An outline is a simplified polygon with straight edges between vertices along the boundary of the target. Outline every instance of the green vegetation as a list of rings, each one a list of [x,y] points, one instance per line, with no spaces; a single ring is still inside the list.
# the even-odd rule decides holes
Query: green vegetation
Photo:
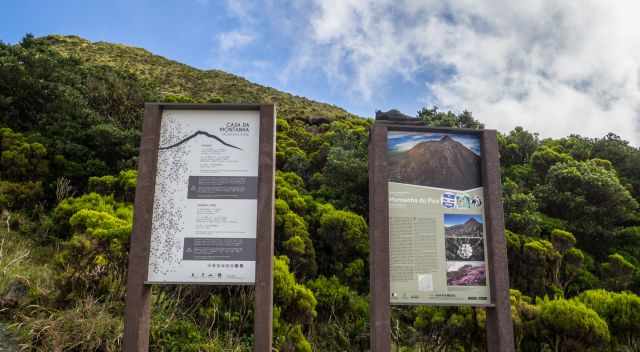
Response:
[[[276,256],[274,260],[274,344],[278,351],[364,351],[369,345],[368,296],[369,292],[367,140],[370,121],[352,115],[341,109],[263,87],[220,71],[201,71],[154,55],[142,49],[106,43],[93,43],[77,37],[50,36],[42,38],[26,37],[17,45],[0,45],[0,320],[7,323],[25,351],[120,351],[123,326],[124,284],[136,181],[136,163],[144,101],[278,103],[276,199]],[[543,139],[518,127],[507,134],[499,134],[511,288],[511,298],[517,348],[521,351],[637,351],[640,347],[640,151],[614,135],[593,139],[574,136],[558,139]],[[152,351],[247,351],[251,350],[254,291],[249,287],[170,286],[153,288],[153,312],[150,338]],[[393,341],[399,351],[485,351],[485,310],[478,308],[419,307],[393,307]],[[469,111],[458,114],[424,107],[418,114],[429,126],[482,127]]]

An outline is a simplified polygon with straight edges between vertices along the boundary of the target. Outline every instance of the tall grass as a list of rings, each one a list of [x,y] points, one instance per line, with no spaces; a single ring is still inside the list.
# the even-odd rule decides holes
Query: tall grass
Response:
[[[103,304],[92,298],[88,298],[76,303],[73,308],[61,310],[37,305],[31,305],[23,308],[17,315],[17,322],[11,326],[19,332],[21,342],[20,347],[25,350],[42,352],[47,351],[57,352],[68,351],[98,351],[111,352],[120,351],[123,332],[123,323],[121,318],[111,312],[108,304]]]
[[[47,297],[51,291],[53,286],[53,278],[50,266],[43,262],[51,256],[52,249],[40,246],[25,238],[22,234],[15,232],[8,233],[5,229],[0,229],[0,297],[4,295],[12,283],[19,281],[23,284],[28,287],[28,294],[31,298],[42,297]]]
[[[109,278],[109,293],[98,298],[85,294],[69,302],[56,300],[58,293],[56,282],[57,273],[52,260],[57,250],[55,245],[45,246],[29,239],[25,235],[0,229],[0,299],[16,284],[26,287],[27,294],[9,307],[0,306],[0,318],[17,337],[20,349],[24,351],[49,352],[74,351],[81,352],[98,351],[109,352],[122,350],[124,294],[124,277],[115,276]],[[206,288],[154,287],[150,351],[161,351],[207,352],[216,351],[242,352],[251,350],[251,339],[242,333],[251,322],[246,318],[252,316],[251,305],[253,301],[252,291],[238,290],[224,294],[234,296],[237,303],[246,308],[236,311],[220,300],[220,293]]]

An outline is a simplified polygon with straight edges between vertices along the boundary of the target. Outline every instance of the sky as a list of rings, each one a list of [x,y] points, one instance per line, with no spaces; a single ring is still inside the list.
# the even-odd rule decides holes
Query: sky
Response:
[[[389,150],[400,152],[407,151],[414,147],[417,144],[427,141],[437,141],[442,139],[446,135],[442,133],[406,132],[391,131],[389,132],[387,142]],[[463,134],[455,133],[457,134],[446,134],[451,138],[460,143],[477,155],[481,156],[479,135]]]
[[[16,44],[27,32],[39,36],[50,34],[74,34],[93,41],[107,41],[142,47],[152,52],[201,69],[221,69],[244,77],[254,82],[315,100],[331,103],[364,117],[373,117],[376,110],[396,109],[413,116],[422,107],[438,106],[440,110],[469,111],[488,127],[506,132],[519,125],[544,137],[562,137],[573,133],[596,138],[612,132],[640,146],[640,27],[637,23],[640,0],[531,0],[523,1],[501,0],[318,0],[298,1],[254,0],[162,0],[68,0],[64,1],[2,0],[1,41]]]
[[[479,222],[479,223],[483,223],[482,216],[480,215],[457,214],[445,214],[444,217],[444,223],[445,227],[448,227],[466,223],[466,222],[472,218]]]

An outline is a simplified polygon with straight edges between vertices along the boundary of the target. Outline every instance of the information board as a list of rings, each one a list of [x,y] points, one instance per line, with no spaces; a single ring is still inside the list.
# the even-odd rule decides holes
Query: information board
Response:
[[[255,282],[256,262],[256,230],[257,226],[260,110],[204,110],[166,109],[162,111],[156,173],[148,267],[147,283],[176,283],[251,284]]]
[[[487,258],[486,228],[484,218],[484,200],[481,173],[481,151],[479,134],[397,131],[389,130],[387,136],[387,157],[389,224],[389,261],[390,297],[391,304],[407,304],[482,305],[491,303]]]

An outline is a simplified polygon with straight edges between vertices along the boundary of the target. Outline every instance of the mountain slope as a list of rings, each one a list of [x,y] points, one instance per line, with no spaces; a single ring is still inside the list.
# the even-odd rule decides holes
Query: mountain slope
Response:
[[[144,49],[104,42],[92,42],[76,36],[67,36],[52,35],[38,39],[45,42],[62,55],[79,57],[83,62],[110,66],[128,71],[144,81],[155,84],[161,97],[172,97],[180,101],[238,103],[276,103],[278,107],[278,115],[287,118],[303,118],[324,117],[332,119],[356,116],[336,106],[318,102],[302,97],[279,91],[272,88],[253,83],[241,77],[218,70],[200,70],[153,54]]]
[[[445,235],[448,237],[482,237],[482,224],[473,218],[468,220],[463,224],[459,224],[445,228]]]

